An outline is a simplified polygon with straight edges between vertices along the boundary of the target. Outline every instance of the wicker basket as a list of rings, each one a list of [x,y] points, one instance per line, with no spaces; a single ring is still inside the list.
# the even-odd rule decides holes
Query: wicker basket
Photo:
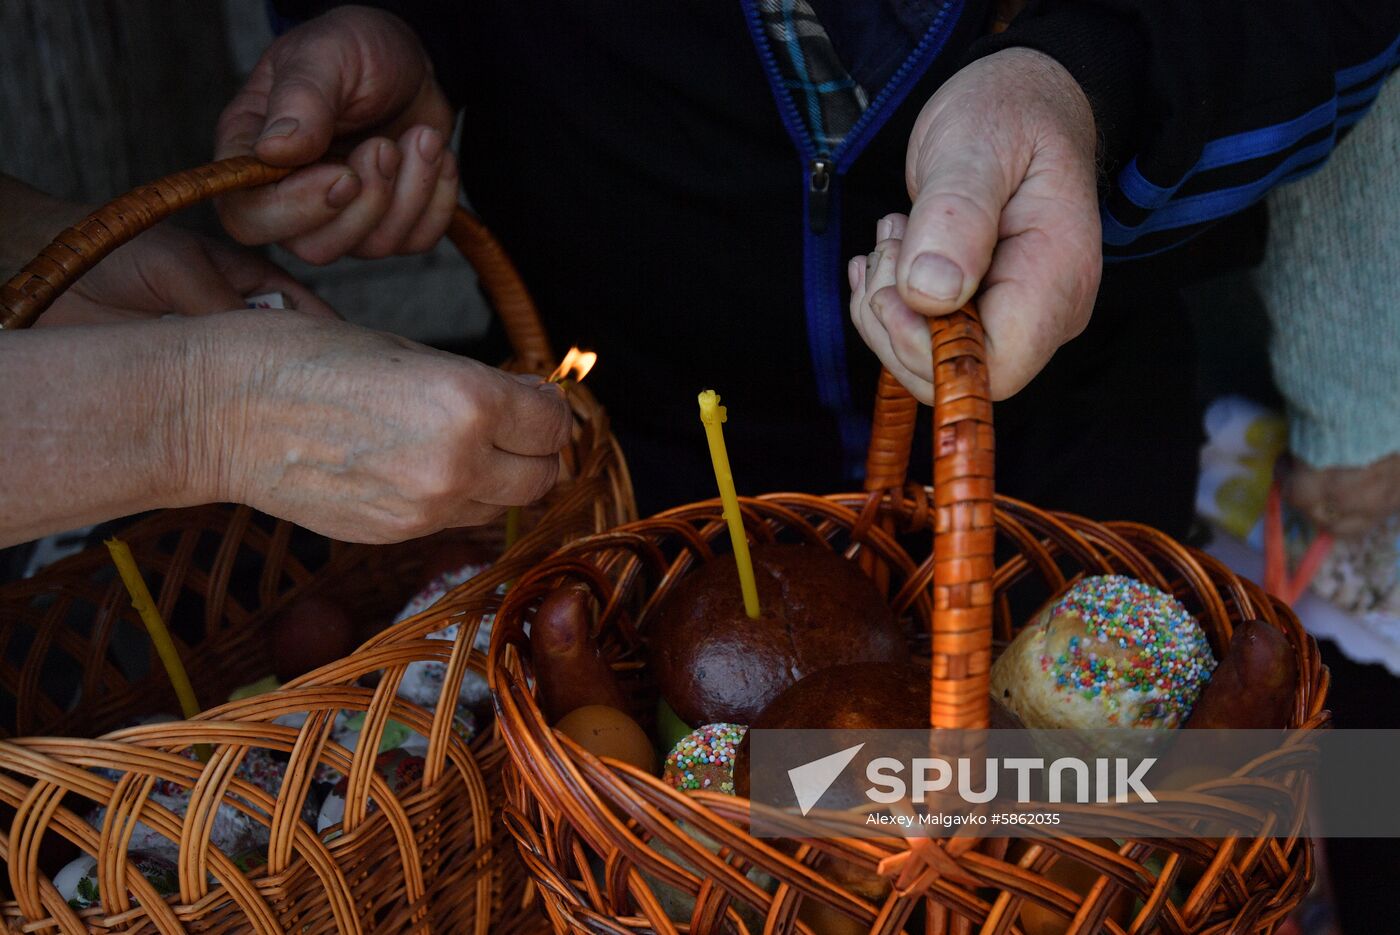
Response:
[[[1117,849],[1083,839],[1044,840],[1012,852],[1006,840],[759,840],[748,833],[750,802],[714,792],[679,793],[658,779],[611,760],[601,761],[552,731],[532,697],[524,622],[543,593],[569,579],[587,583],[597,603],[599,641],[632,693],[637,720],[650,724],[657,698],[642,652],[652,614],[689,568],[710,558],[727,535],[719,503],[705,501],[569,544],[514,586],[497,617],[489,654],[500,727],[509,748],[506,818],[557,930],[617,933],[821,932],[807,924],[814,901],[850,923],[836,931],[1019,932],[1023,905],[1044,906],[1072,932],[1251,932],[1272,930],[1305,894],[1314,875],[1311,842],[1298,836],[1254,840],[1127,840]],[[1080,574],[1128,573],[1175,594],[1200,620],[1218,653],[1239,621],[1261,619],[1285,632],[1300,663],[1291,721],[1298,737],[1325,724],[1326,673],[1314,644],[1287,608],[1212,559],[1138,524],[1096,522],[993,496],[991,414],[979,321],[971,309],[932,323],[936,382],[933,487],[904,486],[917,406],[887,374],[882,375],[866,492],[827,496],[773,494],[742,501],[746,528],[754,541],[805,541],[855,557],[887,592],[895,611],[921,624],[915,650],[933,660],[932,725],[939,727],[986,727],[990,660],[1021,623],[1012,607],[1037,606]],[[831,870],[833,860],[889,879],[888,897],[872,898]],[[1047,871],[1057,860],[1081,863],[1094,883],[1084,894],[1054,880]],[[1295,771],[1280,767],[1246,780],[1274,784],[1298,801],[1306,794]],[[1124,892],[1141,907],[1127,927],[1108,916],[1112,900]]]
[[[495,815],[504,749],[493,727],[466,744],[451,728],[458,687],[468,669],[485,674],[485,656],[471,648],[482,614],[500,586],[560,543],[635,517],[630,480],[603,410],[583,386],[569,391],[576,424],[559,486],[540,504],[525,511],[520,540],[486,572],[457,588],[432,608],[381,634],[346,659],[306,675],[283,690],[211,709],[192,721],[127,728],[92,741],[37,734],[90,737],[155,712],[179,709],[104,549],[87,551],[0,591],[0,738],[0,811],[13,817],[0,846],[9,891],[0,913],[10,931],[391,931],[510,932],[538,928],[537,916],[521,911],[531,892]],[[376,547],[337,543],[243,507],[215,505],[150,514],[122,531],[172,631],[203,704],[218,704],[235,688],[271,671],[268,631],[281,609],[311,593],[330,594],[359,620],[386,623],[423,583],[436,546],[463,541],[492,557],[504,551],[503,526],[446,531],[423,541]],[[222,192],[276,181],[285,171],[237,158],[172,176],[127,194],[65,233],[0,291],[3,327],[26,327],[68,286],[105,255],[176,210]],[[475,268],[513,347],[512,369],[546,373],[555,363],[533,302],[502,248],[476,219],[459,209],[448,234]],[[428,739],[421,779],[392,790],[373,768],[379,739],[390,718]],[[160,897],[127,857],[136,821],[179,844],[177,892]],[[318,766],[348,777],[341,835],[326,841],[301,819],[299,804]],[[210,841],[222,805],[268,830],[267,866],[243,870]],[[56,864],[80,851],[98,858],[100,905],[76,912],[61,899],[50,878]],[[395,696],[408,665],[435,662],[447,667],[436,715]],[[250,750],[289,757],[277,803],[237,772]],[[336,712],[365,713],[360,742],[353,753],[328,740]],[[192,792],[183,815],[162,809],[147,797],[157,782]],[[454,622],[463,624],[457,641],[424,638]],[[108,809],[101,834],[83,818],[96,805]],[[271,723],[288,714],[307,718],[300,729]],[[195,744],[211,745],[207,764],[191,758]]]

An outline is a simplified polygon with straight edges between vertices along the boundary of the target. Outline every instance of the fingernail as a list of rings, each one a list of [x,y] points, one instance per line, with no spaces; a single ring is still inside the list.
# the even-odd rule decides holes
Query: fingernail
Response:
[[[376,165],[381,176],[387,180],[392,180],[401,162],[401,156],[396,146],[392,143],[385,141],[379,145],[376,154]]]
[[[538,374],[530,373],[518,373],[512,375],[516,381],[528,386],[535,386],[544,383],[544,378]]]
[[[444,143],[442,135],[434,129],[429,129],[420,135],[417,144],[421,157],[428,162],[435,162],[443,151]]]
[[[884,241],[890,236],[891,228],[891,222],[887,219],[881,219],[877,224],[877,242]]]
[[[259,141],[290,137],[299,127],[299,120],[289,117],[284,117],[275,121],[264,129],[259,137]]]
[[[926,253],[917,257],[911,265],[908,282],[910,287],[928,297],[942,301],[952,301],[960,296],[963,285],[963,275],[958,266],[946,257],[935,253]]]
[[[328,191],[326,201],[329,207],[336,210],[342,209],[351,203],[357,196],[361,189],[361,184],[357,175],[351,171],[341,175]]]

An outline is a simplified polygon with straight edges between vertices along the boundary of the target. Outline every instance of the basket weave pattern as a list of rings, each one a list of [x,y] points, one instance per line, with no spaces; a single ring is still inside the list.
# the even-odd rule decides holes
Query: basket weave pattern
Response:
[[[1311,842],[1297,832],[1260,840],[1153,839],[1151,825],[1128,830],[1120,847],[1083,839],[1044,840],[1013,853],[1007,840],[759,840],[748,833],[750,802],[714,792],[679,793],[655,777],[614,761],[600,761],[551,729],[533,699],[526,623],[533,607],[550,589],[572,580],[588,585],[598,611],[598,640],[632,694],[634,718],[649,725],[658,698],[646,668],[644,647],[651,618],[687,571],[727,548],[720,503],[695,503],[567,545],[514,586],[496,619],[490,652],[491,682],[509,752],[506,819],[557,931],[628,933],[810,932],[798,911],[814,902],[849,918],[861,932],[898,933],[913,921],[929,932],[1019,933],[1021,907],[1029,902],[1062,916],[1069,932],[1265,932],[1274,929],[1306,893],[1314,874]],[[913,651],[934,661],[933,724],[986,727],[989,660],[1039,606],[1080,576],[1125,573],[1174,594],[1198,619],[1218,654],[1239,622],[1260,619],[1284,632],[1297,655],[1299,672],[1290,724],[1299,743],[1325,724],[1326,675],[1314,643],[1288,608],[1212,559],[1152,529],[1129,523],[1100,523],[991,495],[992,439],[979,327],[971,314],[935,324],[935,484],[904,485],[917,407],[886,373],[880,387],[867,491],[840,495],[773,494],[741,501],[750,540],[799,542],[833,549],[857,561],[887,593],[894,611],[913,622]],[[1238,782],[1301,802],[1307,790],[1287,752],[1255,766]],[[1098,882],[1078,893],[1047,875],[1056,861],[1081,863]],[[1179,805],[1181,818],[1202,818],[1229,804],[1230,790],[1221,786],[1221,798],[1197,794]],[[1108,910],[1125,891],[1136,911],[1126,929]]]
[[[154,712],[179,709],[104,549],[92,550],[57,563],[34,578],[0,588],[0,737],[0,801],[14,817],[0,843],[10,897],[0,912],[10,930],[173,932],[524,932],[538,926],[524,908],[532,893],[496,816],[505,748],[491,726],[467,745],[452,729],[458,689],[469,669],[485,674],[485,656],[471,648],[482,619],[501,587],[558,544],[635,517],[629,476],[603,409],[583,386],[568,393],[576,422],[557,489],[524,514],[521,537],[502,559],[421,614],[377,635],[351,656],[300,678],[282,690],[207,710],[196,720],[128,728],[93,741],[39,734],[92,736]],[[280,611],[303,596],[324,593],[359,621],[386,623],[421,585],[434,548],[441,542],[465,541],[494,556],[506,548],[501,524],[390,546],[346,546],[242,507],[213,505],[151,514],[123,531],[201,698],[208,705],[271,670],[269,631]],[[63,233],[0,291],[0,328],[27,327],[74,281],[114,249],[185,206],[230,190],[276,181],[286,173],[250,159],[235,159],[176,174],[123,196]],[[474,266],[513,347],[513,370],[548,373],[554,356],[528,291],[500,245],[478,220],[459,208],[448,235]],[[79,912],[66,905],[41,867],[41,850],[63,842],[97,858],[101,905]],[[391,719],[429,739],[422,778],[392,791],[374,768],[379,739]],[[127,857],[137,821],[179,845],[178,894],[161,898]],[[270,832],[266,867],[243,870],[210,841],[220,807],[239,811]],[[340,836],[322,839],[299,812],[318,766],[348,777]],[[408,665],[439,662],[447,667],[436,713],[411,704],[395,695]],[[240,762],[259,747],[290,759],[276,801],[235,774]],[[365,715],[356,751],[328,739],[337,712]],[[191,792],[184,816],[165,811],[148,797],[157,782]],[[83,818],[96,805],[108,809],[101,834]],[[454,623],[462,628],[456,641],[424,638]],[[307,717],[300,729],[271,723],[289,714]],[[207,764],[191,758],[196,743],[213,751]]]

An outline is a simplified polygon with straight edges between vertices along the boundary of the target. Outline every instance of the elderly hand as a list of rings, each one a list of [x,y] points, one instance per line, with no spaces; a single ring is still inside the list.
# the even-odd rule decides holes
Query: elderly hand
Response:
[[[573,421],[561,388],[533,376],[513,375],[462,357],[341,322],[267,312],[240,312],[203,320],[190,373],[199,374],[188,408],[198,420],[190,433],[197,441],[182,471],[204,498],[244,503],[343,541],[390,542],[426,535],[443,528],[486,523],[511,506],[532,503],[553,487]]]
[[[1320,527],[1342,538],[1360,538],[1377,524],[1400,511],[1400,453],[1396,453],[1365,466],[1316,468],[1295,460],[1288,473],[1285,489],[1288,500]]]
[[[0,471],[10,482],[0,486],[0,548],[64,529],[154,509],[214,502],[241,502],[343,541],[391,543],[445,528],[486,522],[509,506],[530,503],[553,487],[572,426],[571,412],[560,388],[335,320],[282,312],[242,310],[211,316],[6,332],[0,338],[0,391],[10,404],[0,410]]]
[[[248,81],[223,112],[216,132],[216,153],[220,158],[251,154],[275,166],[303,167],[278,183],[225,196],[218,203],[222,220],[233,238],[248,244],[278,242],[305,261],[322,265],[347,254],[367,258],[428,251],[443,237],[458,197],[457,164],[447,145],[455,117],[418,39],[402,21],[390,14],[358,6],[333,10],[290,31],[267,48]]]
[[[1060,346],[1081,332],[1091,313],[1101,273],[1101,241],[1095,173],[1096,131],[1088,101],[1070,74],[1050,57],[1025,49],[1010,49],[979,60],[958,71],[924,106],[911,136],[906,161],[907,184],[913,203],[908,216],[891,215],[880,222],[873,253],[850,260],[851,314],[858,330],[886,367],[922,402],[932,402],[932,360],[926,316],[950,314],[975,296],[985,329],[993,399],[1004,399],[1027,385]]]

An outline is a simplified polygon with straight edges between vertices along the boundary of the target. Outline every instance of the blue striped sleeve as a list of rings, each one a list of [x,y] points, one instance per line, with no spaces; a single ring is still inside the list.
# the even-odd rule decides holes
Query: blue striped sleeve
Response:
[[[1101,210],[1106,259],[1124,259],[1154,254],[1189,239],[1211,223],[1250,207],[1276,186],[1306,176],[1322,167],[1342,134],[1366,114],[1385,81],[1400,64],[1400,39],[1397,35],[1381,53],[1336,71],[1331,98],[1278,122],[1214,138],[1205,143],[1195,164],[1173,180],[1157,182],[1149,178],[1136,157],[1126,163],[1117,175]]]

